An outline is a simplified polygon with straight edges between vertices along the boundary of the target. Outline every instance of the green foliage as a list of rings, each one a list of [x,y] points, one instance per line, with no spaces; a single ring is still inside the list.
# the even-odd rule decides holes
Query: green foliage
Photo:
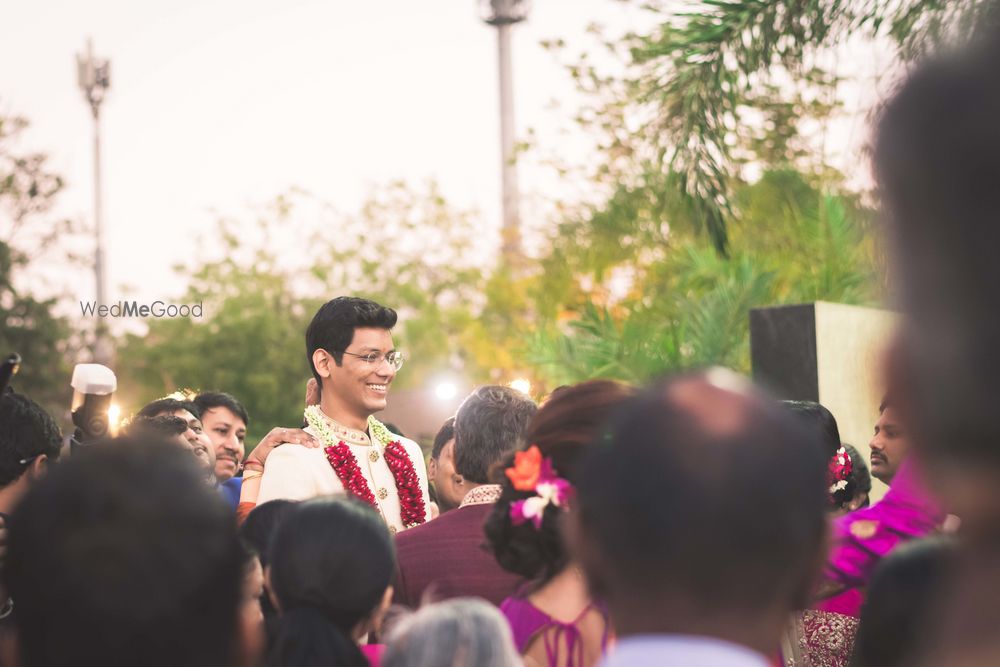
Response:
[[[294,273],[281,266],[274,256],[259,255],[253,265],[244,265],[232,257],[203,266],[188,275],[189,287],[181,302],[203,304],[204,319],[151,319],[147,335],[129,334],[119,347],[118,366],[123,398],[132,409],[179,389],[220,390],[233,394],[245,405],[250,415],[249,440],[254,442],[276,425],[293,426],[301,423],[305,383],[309,376],[302,337],[318,302],[296,298],[291,288]]]
[[[558,221],[533,290],[538,326],[524,351],[545,384],[563,384],[598,376],[640,381],[664,372],[718,364],[749,372],[748,311],[753,307],[824,300],[863,305],[878,301],[880,274],[870,227],[871,213],[843,186],[844,178],[817,155],[803,125],[823,127],[837,110],[834,77],[820,70],[797,67],[810,44],[830,38],[830,27],[822,20],[831,3],[731,2],[705,2],[705,12],[676,16],[657,4],[662,21],[657,31],[604,45],[627,65],[623,75],[606,75],[584,56],[568,67],[587,101],[576,121],[600,148],[599,159],[585,177],[600,192],[589,204],[571,210]],[[769,62],[796,68],[794,75],[771,79],[762,75]],[[741,179],[741,170],[761,173],[752,183]]]
[[[905,58],[950,34],[966,35],[989,3],[982,1],[933,2],[704,0],[680,15],[659,1],[649,5],[661,18],[659,29],[605,45],[625,63],[625,74],[606,74],[584,57],[569,70],[587,100],[576,120],[597,146],[595,159],[584,168],[585,197],[579,202],[558,202],[551,235],[536,264],[488,267],[478,217],[450,206],[433,183],[419,189],[395,182],[373,191],[359,211],[346,215],[302,192],[289,192],[251,218],[221,219],[206,248],[224,248],[219,257],[196,259],[178,275],[185,287],[179,302],[203,304],[204,319],[150,320],[148,333],[125,336],[118,353],[123,403],[130,409],[182,387],[228,391],[248,405],[251,442],[273,426],[299,424],[308,369],[302,335],[318,305],[339,294],[366,296],[398,309],[397,345],[409,356],[399,386],[423,384],[445,368],[478,383],[525,374],[547,387],[603,376],[637,383],[662,372],[716,364],[749,371],[748,309],[760,306],[821,300],[865,304],[877,301],[880,273],[869,224],[871,213],[814,151],[802,127],[805,121],[825,122],[835,110],[835,77],[803,65],[809,53],[858,31],[895,37]],[[20,330],[25,349],[65,349],[67,332],[50,316],[52,303],[28,301],[11,287],[10,274],[26,261],[7,242],[0,245],[0,300],[6,320],[0,339]],[[34,159],[0,163],[0,200],[13,203],[15,224],[41,212],[61,185]],[[38,386],[63,387],[65,369],[50,368]]]
[[[661,219],[633,215],[615,216],[614,211],[634,209],[613,198],[607,207],[586,220],[564,223],[556,237],[550,262],[570,268],[567,272],[542,274],[540,293],[563,288],[562,309],[531,337],[526,354],[546,383],[553,386],[603,376],[637,383],[666,372],[719,364],[749,373],[748,311],[754,307],[821,300],[860,304],[874,303],[878,296],[877,266],[871,248],[867,220],[869,214],[849,196],[828,194],[810,184],[805,175],[786,169],[766,173],[756,184],[742,186],[735,196],[746,213],[732,233],[734,251],[729,258],[721,257],[709,241],[691,233],[669,231],[670,206],[663,207]],[[617,236],[637,245],[630,251],[612,250],[614,261],[594,261],[594,245],[606,243],[613,227]],[[627,195],[648,203],[647,193],[631,191]],[[669,200],[673,191],[665,190],[659,194]]]
[[[704,0],[686,4],[683,13],[674,9],[675,3],[650,2],[643,5],[660,16],[660,26],[648,34],[633,36],[629,45],[633,70],[626,87],[627,99],[617,103],[646,118],[634,141],[648,144],[647,152],[658,155],[664,168],[676,174],[679,193],[688,199],[698,225],[706,230],[718,250],[725,253],[728,243],[728,221],[736,211],[731,200],[738,181],[736,153],[745,141],[746,111],[764,109],[760,100],[773,100],[774,86],[762,97],[759,92],[783,76],[802,81],[818,73],[802,66],[807,55],[857,34],[872,36],[887,35],[896,41],[900,57],[909,59],[945,40],[967,40],[975,31],[996,26],[995,0],[904,0],[896,3],[879,0],[851,0],[832,2],[821,0]]]
[[[481,265],[485,254],[480,246],[476,219],[471,212],[458,210],[447,203],[434,182],[416,190],[401,182],[394,182],[372,193],[357,214],[339,219],[336,238],[325,232],[315,234],[312,243],[324,249],[314,269],[322,278],[326,295],[358,294],[392,306],[400,313],[400,325],[395,333],[408,356],[406,368],[397,381],[403,387],[425,382],[430,375],[448,368],[470,372],[473,379],[482,379],[484,372],[477,367],[475,350],[469,350],[467,331],[474,321],[473,314],[484,306],[485,273]]]
[[[278,198],[256,221],[221,219],[212,237],[223,242],[224,254],[220,261],[201,261],[180,272],[188,287],[180,302],[203,304],[204,319],[151,320],[147,334],[127,336],[119,353],[125,399],[132,409],[180,388],[227,391],[245,403],[250,416],[249,440],[253,443],[274,426],[294,426],[301,423],[306,380],[311,377],[303,335],[318,306],[332,297],[347,294],[368,297],[399,310],[401,318],[395,333],[396,343],[409,357],[398,381],[401,386],[422,382],[433,372],[454,366],[465,368],[475,379],[484,376],[466,342],[475,321],[472,308],[483,301],[481,272],[468,255],[474,232],[472,215],[449,207],[433,184],[418,191],[396,182],[372,194],[356,215],[339,215],[328,205],[298,191]]]
[[[70,358],[81,342],[73,338],[68,321],[57,313],[57,297],[38,298],[26,289],[18,287],[22,277],[27,274],[30,260],[43,258],[55,248],[57,240],[73,230],[68,221],[51,219],[51,209],[63,184],[62,178],[47,169],[45,155],[20,153],[16,144],[27,123],[23,118],[0,116],[0,355],[4,357],[13,352],[19,353],[24,361],[12,384],[16,389],[37,401],[56,417],[64,414],[70,405]]]

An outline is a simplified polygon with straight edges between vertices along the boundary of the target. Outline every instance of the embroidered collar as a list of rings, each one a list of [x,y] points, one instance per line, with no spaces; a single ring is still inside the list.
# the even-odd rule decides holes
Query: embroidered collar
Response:
[[[467,493],[460,504],[459,508],[474,505],[492,504],[498,501],[500,497],[502,487],[498,484],[486,484],[475,487]]]
[[[335,441],[342,441],[348,444],[353,445],[368,446],[372,445],[371,439],[366,432],[350,428],[338,422],[330,417],[317,406],[315,412],[323,418],[332,434]],[[368,424],[371,425],[371,417]]]

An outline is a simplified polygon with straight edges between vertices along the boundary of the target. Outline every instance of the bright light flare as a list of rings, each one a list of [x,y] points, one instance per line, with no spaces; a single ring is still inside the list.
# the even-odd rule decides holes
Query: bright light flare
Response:
[[[530,395],[532,387],[530,381],[526,378],[517,378],[508,383],[509,387],[526,395]]]
[[[121,412],[121,407],[116,404],[111,404],[107,410],[108,418],[109,430],[111,434],[116,435],[120,426]]]
[[[435,388],[435,395],[439,400],[448,401],[453,399],[457,396],[458,388],[454,382],[445,381],[437,384]]]

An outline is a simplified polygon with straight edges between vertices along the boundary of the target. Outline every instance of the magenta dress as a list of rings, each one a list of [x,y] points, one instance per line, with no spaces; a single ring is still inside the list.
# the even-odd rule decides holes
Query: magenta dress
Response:
[[[553,618],[533,605],[526,597],[508,597],[500,604],[500,610],[508,620],[518,652],[523,655],[531,641],[541,633],[544,640],[548,667],[556,667],[561,664],[571,667],[583,667],[585,663],[584,639],[576,625],[591,609],[597,609],[605,619],[605,630],[601,640],[602,652],[607,648],[609,634],[608,615],[601,605],[594,603],[587,606],[572,623],[564,623]],[[563,664],[560,646],[566,645],[568,656]]]
[[[908,458],[902,462],[887,493],[882,500],[871,507],[854,511],[835,520],[832,531],[833,543],[825,573],[826,578],[848,590],[866,587],[872,572],[881,560],[899,544],[929,535],[941,525],[946,515],[938,503],[921,484],[915,462]]]
[[[883,499],[871,507],[855,511],[837,518],[832,525],[833,542],[824,575],[827,580],[839,586],[840,592],[832,597],[820,601],[811,609],[796,615],[792,629],[783,648],[784,663],[789,666],[818,665],[825,667],[843,667],[849,664],[866,586],[874,569],[895,547],[907,541],[923,537],[935,531],[945,518],[945,513],[920,483],[918,472],[913,461],[908,459],[903,461]]]

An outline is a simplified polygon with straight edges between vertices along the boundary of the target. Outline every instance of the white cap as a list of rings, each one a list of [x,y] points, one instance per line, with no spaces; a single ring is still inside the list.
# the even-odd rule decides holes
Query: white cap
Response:
[[[100,364],[77,364],[74,368],[71,384],[74,390],[83,394],[100,395],[112,394],[117,388],[117,381],[114,372],[109,368]]]

